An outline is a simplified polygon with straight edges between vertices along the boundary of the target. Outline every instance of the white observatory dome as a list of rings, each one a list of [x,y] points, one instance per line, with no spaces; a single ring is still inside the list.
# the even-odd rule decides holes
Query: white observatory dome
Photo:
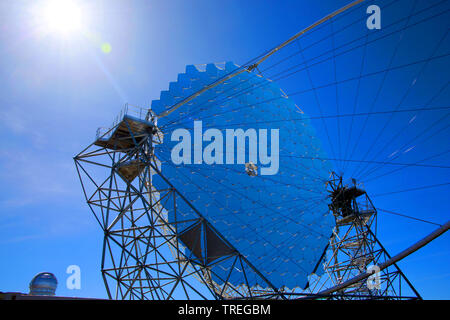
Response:
[[[54,274],[49,272],[41,272],[34,276],[29,285],[30,291],[29,295],[38,295],[51,296],[55,295],[56,287],[57,289],[57,280]]]

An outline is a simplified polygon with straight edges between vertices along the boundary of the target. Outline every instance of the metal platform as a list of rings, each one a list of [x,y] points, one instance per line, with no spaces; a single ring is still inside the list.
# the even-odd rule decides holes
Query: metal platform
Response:
[[[140,144],[153,130],[154,132],[155,124],[151,121],[142,119],[126,114],[124,114],[116,125],[103,134],[101,127],[97,132],[97,135],[95,145],[109,149],[116,150],[124,150],[133,148],[136,144]]]

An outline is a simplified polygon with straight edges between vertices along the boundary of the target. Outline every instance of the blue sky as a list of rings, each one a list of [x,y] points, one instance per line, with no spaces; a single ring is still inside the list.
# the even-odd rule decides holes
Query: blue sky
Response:
[[[106,297],[99,269],[101,255],[102,235],[84,200],[72,158],[94,140],[96,128],[111,123],[126,102],[147,107],[188,64],[230,61],[243,63],[276,45],[303,28],[349,2],[339,0],[303,1],[79,1],[86,22],[85,31],[65,36],[55,33],[43,34],[33,16],[34,5],[43,1],[16,1],[0,2],[0,136],[2,147],[0,151],[0,291],[28,291],[28,283],[36,272],[47,271],[55,273],[60,283],[57,294],[69,296]],[[450,238],[448,233],[398,264],[425,298],[450,298]],[[448,221],[448,203],[449,185],[417,191],[374,197],[374,206],[441,223]],[[442,110],[437,112],[408,113],[395,119],[375,147],[383,152],[376,160],[382,160],[448,112]],[[395,254],[432,231],[434,226],[379,212],[378,234],[380,239],[391,254]],[[412,167],[366,184],[369,195],[449,182],[449,169]],[[406,34],[392,65],[398,65],[427,55],[448,30],[448,14]],[[414,91],[402,105],[416,107],[425,104],[437,87],[449,79],[449,60],[444,58],[430,63],[418,79]],[[390,75],[374,110],[392,109],[409,83],[421,71],[420,66]],[[445,126],[449,121],[447,117],[441,124],[442,132],[408,152],[404,149],[396,162],[411,163],[448,149],[449,133]],[[397,40],[388,38],[369,50],[367,59],[372,62],[373,71],[388,65]],[[80,265],[82,273],[82,290],[65,289],[66,267],[72,264]],[[368,123],[368,132],[352,159],[361,159],[382,122],[374,116]],[[401,1],[389,8],[383,21],[387,25],[410,10],[411,2]],[[313,96],[306,94],[293,98],[311,117],[319,115]],[[348,69],[338,69],[338,74],[344,78],[349,68],[359,66],[362,52],[355,52],[355,56],[343,57],[339,65]],[[306,75],[299,75],[296,81],[279,83],[288,93],[309,88]],[[361,94],[371,102],[383,75],[379,75],[362,85]],[[334,80],[330,66],[312,71],[316,85]],[[323,115],[337,114],[330,92],[323,92]],[[350,113],[351,90],[355,83],[340,86],[342,103]],[[449,106],[450,94],[448,88],[431,104],[436,107]],[[411,121],[407,131],[384,151],[384,146],[393,134]],[[322,121],[316,121],[316,128],[325,148],[329,148]],[[448,166],[450,158],[447,154],[426,163]],[[436,54],[449,52],[449,37],[445,38]],[[417,10],[429,6],[429,1],[417,1]],[[100,47],[105,43],[111,44],[111,51],[105,54]],[[305,52],[305,58],[323,51],[322,47],[311,53]],[[315,35],[301,44],[306,46],[320,35]],[[331,132],[337,131],[335,122],[328,127]],[[366,105],[360,112],[365,112],[371,107]],[[448,4],[434,10],[448,9]]]

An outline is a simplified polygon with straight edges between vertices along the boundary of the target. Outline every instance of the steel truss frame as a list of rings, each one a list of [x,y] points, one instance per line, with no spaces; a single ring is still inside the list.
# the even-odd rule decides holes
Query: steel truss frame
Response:
[[[325,273],[323,277],[316,277],[308,288],[309,292],[320,292],[325,288],[329,288],[342,283],[358,275],[371,271],[373,274],[369,279],[365,279],[334,293],[326,298],[336,299],[421,299],[420,295],[396,263],[378,272],[376,268],[391,257],[376,236],[377,211],[367,193],[353,181],[353,186],[344,186],[342,177],[333,172],[327,185],[330,193],[331,202],[329,206],[330,210],[335,216],[336,224],[328,246],[325,250],[321,260],[316,269],[322,265]]]
[[[125,114],[115,126],[101,136],[74,158],[77,171],[86,201],[104,233],[101,266],[102,275],[109,299],[208,299],[281,299],[314,298],[349,299],[382,298],[421,298],[398,267],[384,270],[380,278],[383,290],[366,290],[365,283],[325,296],[316,296],[321,289],[340,283],[365,270],[366,264],[356,264],[357,260],[365,259],[376,264],[390,257],[371,230],[371,226],[376,219],[376,211],[365,192],[365,206],[355,201],[351,202],[356,212],[362,213],[365,209],[368,218],[360,215],[342,222],[340,209],[329,205],[336,218],[336,228],[328,246],[332,249],[332,255],[327,261],[325,249],[323,257],[325,276],[310,279],[308,290],[277,288],[247,260],[245,256],[229,243],[210,223],[170,182],[161,172],[161,164],[154,155],[154,145],[162,143],[163,137],[157,126],[147,119],[143,126],[142,120],[131,119]],[[212,267],[230,258],[232,265],[224,279],[214,272]],[[212,239],[223,247],[222,254],[212,257],[207,243]],[[343,189],[342,180],[333,174],[329,184],[332,193]],[[185,235],[196,233],[195,242],[186,250]],[[415,295],[402,297],[402,287],[405,281]],[[232,285],[229,280],[237,271],[242,280],[239,286]],[[164,188],[156,189],[151,181],[157,175],[164,183]],[[189,209],[189,218],[183,218],[179,206],[183,202]],[[247,280],[250,273],[258,278],[258,286],[250,286]],[[356,241],[361,244],[356,251],[349,244]],[[174,218],[169,221],[168,207],[172,209]]]
[[[155,127],[148,125],[147,132],[135,132],[133,120],[127,119],[126,114],[123,119],[74,158],[77,171],[87,203],[104,233],[101,267],[102,275],[109,299],[204,299],[211,297],[216,299],[287,298],[284,292],[276,288],[235,248],[231,245],[169,181],[160,171],[161,165],[152,152],[154,145],[162,142],[162,137]],[[208,245],[205,240],[212,232],[227,249],[227,253],[215,258],[205,255]],[[200,259],[195,250],[189,251],[181,240],[183,236],[195,228],[201,232],[200,240],[192,246],[200,251]],[[210,268],[228,259],[232,260],[232,266],[224,280]],[[180,201],[187,204],[195,218],[187,219],[178,214]],[[228,282],[232,274],[241,269],[242,285],[234,286]],[[247,277],[250,273],[257,276],[262,287],[252,287],[248,284]],[[158,175],[165,183],[165,188],[155,189],[152,183],[153,175]],[[127,135],[111,138],[118,129],[126,127],[128,131]],[[167,207],[173,208],[175,219],[169,222]],[[195,278],[207,288],[207,293],[196,284]],[[222,284],[215,283],[212,278],[219,279]],[[181,230],[179,226],[189,224]]]

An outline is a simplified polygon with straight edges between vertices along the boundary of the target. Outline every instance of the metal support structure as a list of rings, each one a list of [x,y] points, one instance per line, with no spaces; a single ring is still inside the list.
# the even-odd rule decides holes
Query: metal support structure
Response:
[[[86,200],[104,234],[101,267],[102,274],[109,299],[277,299],[315,298],[342,299],[420,299],[421,297],[376,237],[376,222],[377,212],[366,192],[353,181],[353,186],[343,185],[342,178],[333,173],[327,185],[330,192],[329,208],[336,218],[336,225],[329,243],[315,269],[324,268],[325,275],[319,277],[312,275],[307,290],[277,288],[234,247],[215,228],[176,188],[163,174],[161,164],[154,154],[154,146],[162,143],[163,137],[149,109],[132,114],[128,106],[111,129],[96,137],[95,141],[74,158],[77,170]],[[215,271],[214,267],[228,261],[227,277],[219,276]],[[378,279],[367,270],[371,266],[381,266]],[[259,278],[257,286],[250,286],[247,279],[249,275]],[[229,280],[232,275],[236,278],[236,272],[241,279],[240,285],[232,285]],[[367,277],[377,279],[368,287]],[[158,190],[153,183],[156,177],[160,181]]]
[[[169,181],[161,172],[161,165],[154,155],[154,145],[162,143],[163,136],[157,127],[154,118],[147,117],[148,111],[143,113],[145,118],[131,116],[128,107],[112,128],[96,138],[94,142],[74,158],[76,167],[87,203],[101,227],[104,235],[101,268],[103,278],[109,298],[114,299],[173,299],[177,298],[190,299],[243,299],[265,297],[285,299],[284,293],[273,286],[267,278],[263,275],[206,220],[202,215]],[[223,279],[213,271],[213,266],[226,260],[233,261],[227,277]],[[228,282],[231,275],[237,272],[242,279],[242,285],[235,286]],[[250,273],[259,279],[260,287],[250,287],[246,279]],[[164,184],[163,188],[155,189],[153,181],[157,176]],[[189,208],[189,214],[180,211],[180,202]]]
[[[404,250],[395,256],[386,261],[379,266],[380,270],[383,270],[388,267],[392,265],[396,265],[396,261],[397,262],[402,259],[418,250],[432,241],[442,235],[450,229],[450,220],[446,223],[425,237],[408,248]],[[323,291],[318,293],[319,296],[329,296],[335,292],[340,290],[352,284],[362,280],[366,279],[372,275],[369,273],[362,273],[357,276],[348,280],[345,282]]]
[[[343,299],[365,299],[369,297],[373,299],[421,299],[420,295],[397,265],[393,264],[383,269],[381,265],[391,258],[376,236],[377,211],[366,192],[353,181],[353,185],[348,186],[343,184],[342,178],[332,173],[328,186],[330,193],[330,211],[334,214],[336,221],[336,226],[330,239],[330,243],[323,256],[323,266],[325,275],[312,281],[309,291],[319,294],[318,297],[322,297],[326,293],[328,298]],[[353,278],[366,273],[370,275],[369,281],[365,278],[355,281],[332,292],[328,292],[326,289],[337,286]]]

